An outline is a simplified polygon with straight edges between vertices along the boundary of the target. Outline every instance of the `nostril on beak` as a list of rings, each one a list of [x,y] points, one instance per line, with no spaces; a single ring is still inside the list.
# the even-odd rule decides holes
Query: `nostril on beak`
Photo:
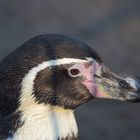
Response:
[[[136,89],[137,89],[136,83],[137,83],[136,79],[130,78],[128,77],[125,79],[127,83],[129,83],[130,86]]]
[[[118,82],[121,89],[128,89],[132,87],[125,81],[125,80],[121,80]]]
[[[136,89],[132,87],[129,83],[124,80],[120,80],[119,82],[119,86],[121,90],[124,90],[130,92],[136,92]]]
[[[139,92],[140,90],[140,78],[138,77],[127,77],[125,80],[133,89],[134,92]]]
[[[94,74],[94,78],[95,77],[99,79],[101,79],[101,76]]]

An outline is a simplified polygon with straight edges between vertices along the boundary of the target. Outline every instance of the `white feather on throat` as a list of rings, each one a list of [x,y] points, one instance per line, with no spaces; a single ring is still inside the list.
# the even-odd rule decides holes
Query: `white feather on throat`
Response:
[[[83,63],[95,60],[91,58],[82,59],[70,58],[61,58],[63,59],[52,60],[43,62],[37,66],[31,69],[25,76],[21,84],[22,88],[21,90],[20,103],[20,107],[17,109],[22,112],[21,122],[22,121],[24,122],[23,126],[20,127],[14,135],[13,140],[56,140],[59,138],[64,138],[73,136],[77,136],[78,132],[78,130],[74,115],[74,113],[72,110],[68,110],[53,106],[50,105],[38,104],[35,101],[33,94],[32,94],[34,90],[34,80],[39,72],[44,69],[48,67],[61,65],[75,63]]]
[[[72,110],[66,110],[51,106],[47,105],[48,106],[40,105],[35,105],[34,103],[33,107],[29,108],[23,112],[22,121],[25,121],[22,127],[18,129],[13,138],[13,140],[58,140],[58,138],[63,138],[75,136],[76,137],[78,132],[77,125],[75,119],[74,114]]]

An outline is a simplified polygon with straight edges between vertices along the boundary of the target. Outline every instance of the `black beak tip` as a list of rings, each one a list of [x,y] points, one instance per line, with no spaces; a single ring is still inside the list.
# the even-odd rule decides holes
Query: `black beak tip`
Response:
[[[136,99],[126,100],[127,102],[134,103],[140,103],[140,98],[137,99],[136,97]]]
[[[140,103],[140,77],[132,76],[134,77],[129,77],[127,78],[127,82],[130,86],[131,87],[131,91],[130,92],[134,94],[129,95],[130,97],[131,98],[127,100],[128,102],[135,103]]]
[[[126,99],[127,102],[136,103],[140,103],[140,92],[133,92],[135,93],[130,93],[132,94],[128,93],[128,99]]]

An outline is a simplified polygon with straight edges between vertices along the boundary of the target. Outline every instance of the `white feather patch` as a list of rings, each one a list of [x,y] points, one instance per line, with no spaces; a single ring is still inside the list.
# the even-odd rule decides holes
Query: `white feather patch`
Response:
[[[22,121],[24,121],[24,125],[20,128],[18,130],[15,134],[13,138],[13,140],[56,140],[59,138],[66,138],[67,136],[71,137],[74,136],[72,135],[77,136],[78,131],[77,126],[74,115],[73,111],[69,110],[59,109],[59,108],[47,105],[43,105],[33,104],[35,105],[31,107],[26,110],[24,110],[22,118]]]

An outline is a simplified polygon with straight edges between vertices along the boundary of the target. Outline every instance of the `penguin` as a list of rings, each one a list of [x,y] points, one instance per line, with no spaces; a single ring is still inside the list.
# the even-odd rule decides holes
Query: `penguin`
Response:
[[[99,98],[116,99],[124,101],[135,101],[139,99],[138,89],[136,85],[137,81],[132,78],[125,78],[117,75],[109,70],[110,69],[104,65],[100,57],[96,52],[96,51],[83,42],[73,38],[64,35],[50,34],[45,34],[34,37],[26,42],[6,57],[0,62],[0,140],[78,140],[78,129],[74,114],[75,108],[94,98]]]

